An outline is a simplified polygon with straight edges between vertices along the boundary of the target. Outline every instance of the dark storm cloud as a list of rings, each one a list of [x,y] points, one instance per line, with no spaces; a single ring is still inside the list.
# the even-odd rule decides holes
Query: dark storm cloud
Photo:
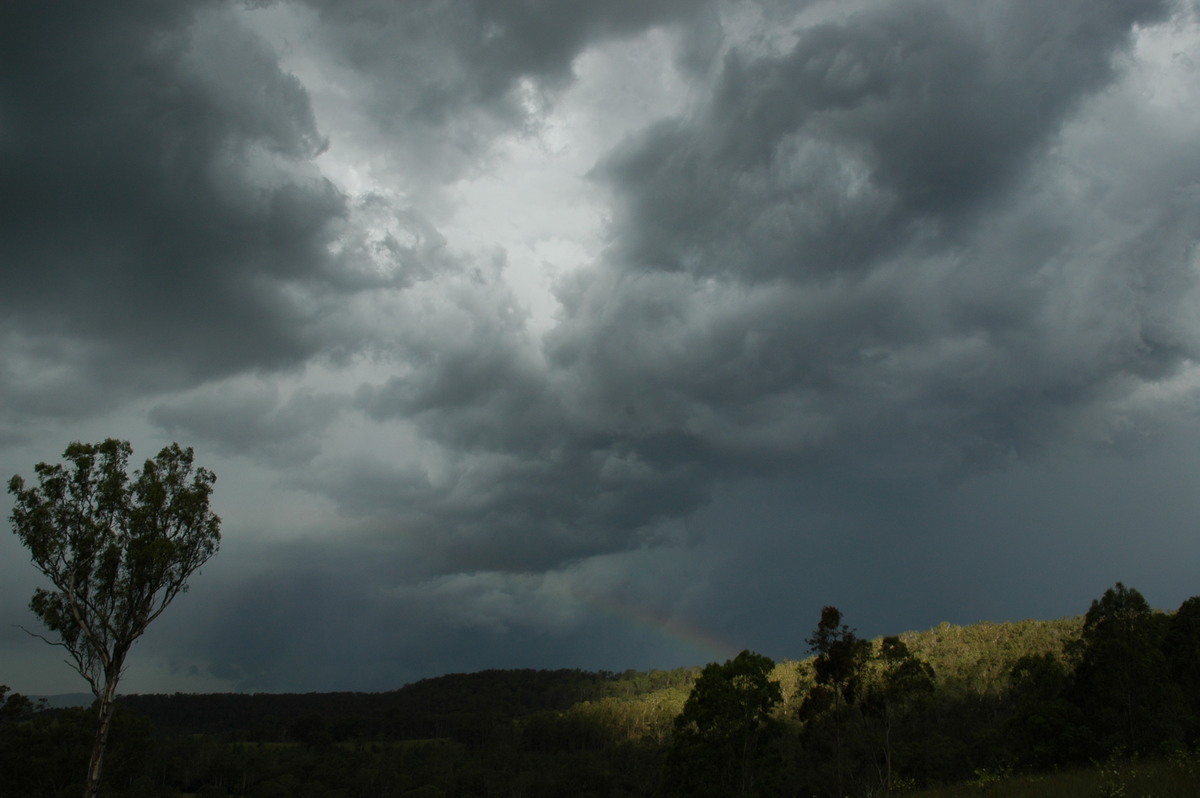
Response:
[[[14,375],[14,401],[34,401],[78,382],[93,389],[71,394],[94,411],[99,387],[110,397],[149,387],[179,384],[254,367],[272,368],[297,363],[331,344],[340,297],[395,280],[348,263],[358,232],[347,228],[348,202],[310,163],[327,144],[316,127],[306,91],[294,77],[281,71],[271,53],[220,3],[123,3],[113,8],[84,3],[45,6],[22,2],[5,4],[0,30],[0,160],[0,268],[6,288],[1,298],[6,370]],[[337,259],[329,251],[341,241],[347,255]]]
[[[570,79],[573,59],[584,49],[606,39],[636,33],[659,24],[684,23],[693,28],[712,21],[709,4],[674,0],[646,3],[606,0],[589,3],[560,3],[549,0],[474,1],[449,4],[427,0],[397,4],[383,0],[306,0],[319,14],[327,36],[357,71],[375,76],[375,90],[386,99],[379,110],[407,118],[424,118],[437,124],[473,105],[492,109],[500,115],[516,119],[526,116],[514,91],[523,78],[556,86]]]
[[[614,240],[615,258],[628,266],[726,276],[741,280],[861,273],[913,235],[946,227],[1011,185],[1078,102],[1112,78],[1114,55],[1129,39],[1133,22],[1155,22],[1170,5],[1144,2],[1062,3],[1046,8],[1017,3],[979,6],[910,2],[875,6],[844,21],[805,29],[791,51],[780,56],[731,51],[711,100],[699,118],[662,123],[616,151],[597,172],[618,189]]]
[[[199,390],[181,399],[155,406],[148,413],[148,419],[169,434],[181,440],[198,440],[210,443],[220,452],[244,455],[293,467],[309,460],[319,452],[321,434],[335,418],[345,403],[341,397],[300,389],[281,401],[279,389],[272,383],[260,383],[247,385],[222,386]]]
[[[1194,285],[1188,249],[1197,229],[1166,203],[1147,209],[1118,196],[1080,213],[1149,216],[1143,231],[1124,238],[1112,231],[1104,257],[1085,253],[1096,230],[1062,210],[1060,179],[1071,177],[1054,158],[1065,118],[1114,77],[1114,63],[1137,23],[1161,20],[1165,5],[1117,2],[1041,9],[1035,25],[1023,3],[970,9],[926,3],[888,4],[803,32],[792,51],[779,56],[729,57],[711,103],[699,118],[664,123],[626,144],[598,170],[617,192],[609,275],[594,276],[562,289],[570,320],[555,331],[550,351],[555,362],[591,375],[611,406],[658,406],[666,425],[712,431],[767,446],[780,427],[794,430],[780,441],[795,451],[892,457],[931,448],[918,460],[954,470],[958,459],[1006,457],[1053,436],[1055,426],[1121,387],[1125,374],[1157,379],[1197,354],[1195,330],[1153,328],[1184,310],[1170,284],[1185,292]],[[1111,319],[1062,312],[1094,286]],[[1078,325],[1097,324],[1109,334],[1101,346],[1091,345]],[[1164,190],[1187,184],[1194,170],[1188,166]]]
[[[665,651],[672,666],[689,664],[698,651],[665,641],[651,630],[635,628],[579,598],[586,591],[561,574],[459,573],[433,576],[412,570],[412,561],[399,558],[391,541],[350,548],[338,542],[284,542],[266,545],[233,540],[204,577],[204,602],[190,594],[172,608],[173,622],[152,629],[144,643],[149,653],[167,649],[186,663],[207,662],[213,674],[241,690],[304,690],[323,689],[388,690],[419,678],[492,668],[540,666],[622,670],[629,667],[661,667]],[[246,563],[256,563],[252,579],[238,578]],[[629,638],[636,642],[630,647],[613,647],[614,640]],[[574,578],[586,584],[594,575],[575,573]],[[626,591],[621,591],[623,601],[634,598]],[[668,576],[663,581],[671,585],[679,580]]]
[[[577,392],[591,392],[567,372],[548,371],[511,296],[480,271],[456,287],[445,286],[442,305],[431,319],[410,323],[412,333],[398,340],[395,353],[404,374],[358,387],[354,403],[376,422],[403,421],[413,426],[424,440],[441,447],[440,464],[431,470],[361,457],[327,461],[312,473],[305,485],[332,495],[348,513],[402,529],[404,538],[445,569],[539,569],[656,538],[660,523],[690,511],[704,501],[707,487],[694,461],[700,455],[686,431],[656,430],[634,442],[591,405],[581,405]]]
[[[393,508],[409,534],[468,568],[541,568],[598,552],[645,544],[664,521],[694,513],[722,480],[820,472],[833,485],[932,485],[1020,461],[1071,441],[1110,443],[1128,429],[1154,429],[1145,413],[1119,411],[1145,380],[1162,380],[1200,354],[1187,306],[1196,286],[1190,249],[1197,237],[1194,154],[1186,144],[1156,153],[1165,165],[1152,180],[1163,201],[1139,201],[1126,183],[1146,167],[1118,160],[1083,179],[1102,200],[1086,205],[1071,196],[1079,181],[1075,134],[1096,123],[1081,110],[1104,101],[1135,25],[1161,21],[1168,4],[1112,2],[1036,9],[1029,5],[886,4],[801,32],[792,49],[776,55],[731,53],[700,111],[660,124],[622,144],[596,171],[612,190],[616,210],[606,259],[558,285],[564,313],[541,353],[490,326],[392,381],[360,389],[359,402],[373,417],[407,417],[449,453],[451,476],[438,482],[419,470],[371,481],[364,474],[327,482],[346,506]],[[848,493],[833,490],[829,502],[849,501]],[[1125,147],[1115,132],[1105,146]]]
[[[422,469],[392,465],[375,458],[359,456],[327,462],[312,471],[304,487],[332,495],[349,515],[372,520],[369,527],[401,539],[409,551],[440,573],[486,570],[514,571],[546,570],[580,558],[627,548],[631,542],[666,542],[656,525],[692,510],[703,502],[707,488],[702,474],[686,459],[649,466],[625,442],[569,441],[542,454],[507,455],[478,452],[451,455],[435,477]]]
[[[1190,113],[1154,98],[1127,54],[1140,26],[1161,22],[1170,2],[866,2],[852,10],[772,0],[756,18],[747,4],[715,4],[640,2],[308,2],[232,11],[224,4],[133,3],[55,11],[10,2],[0,13],[0,272],[0,402],[5,443],[27,419],[84,417],[150,391],[148,421],[160,430],[271,470],[221,463],[223,485],[299,488],[334,501],[341,518],[313,496],[269,494],[273,505],[227,513],[229,546],[212,570],[214,604],[183,605],[162,638],[246,689],[387,688],[414,676],[505,665],[629,667],[641,639],[583,615],[584,598],[619,594],[777,656],[798,656],[804,602],[875,614],[876,632],[952,619],[1076,612],[1113,581],[1160,577],[1181,595],[1192,577],[1184,537],[1194,511],[1195,456],[1163,448],[1162,439],[1194,440],[1196,359],[1200,160]],[[565,100],[581,53],[654,26],[669,26],[689,100],[681,113],[615,143],[591,174],[610,202],[607,249],[561,265],[551,330],[536,330],[504,255],[454,252],[445,203],[466,176],[490,176],[498,138],[530,134]],[[324,147],[347,182],[379,189],[350,197],[321,177]],[[604,92],[635,74],[635,65],[605,62]],[[270,533],[328,538],[274,545]]]
[[[426,0],[398,3],[387,0],[304,0],[319,16],[319,42],[361,82],[340,90],[357,92],[374,131],[355,132],[399,164],[405,180],[449,180],[475,167],[498,135],[537,126],[556,92],[571,82],[573,61],[586,48],[604,40],[637,33],[657,25],[674,25],[686,31],[689,46],[680,58],[700,69],[712,57],[717,41],[713,3],[676,0],[646,3],[617,0],[583,3],[470,0],[451,4]]]

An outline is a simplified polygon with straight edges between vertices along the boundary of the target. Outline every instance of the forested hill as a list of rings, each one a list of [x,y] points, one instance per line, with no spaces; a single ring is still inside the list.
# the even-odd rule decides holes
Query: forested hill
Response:
[[[599,713],[606,704],[611,712],[620,704],[659,706],[666,725],[680,709],[701,669],[696,667],[664,671],[609,673],[578,670],[489,670],[424,679],[390,692],[128,695],[119,700],[132,713],[148,718],[163,733],[234,733],[246,740],[302,742],[317,736],[334,740],[451,738],[464,742],[481,742],[497,728],[545,712]],[[1067,641],[1079,638],[1081,616],[1051,621],[986,622],[964,627],[945,623],[927,631],[903,633],[899,636],[915,654],[931,664],[943,689],[949,694],[997,696],[1007,687],[1010,668],[1023,656],[1060,655]],[[779,663],[773,672],[789,702],[808,685],[811,660],[789,661]]]
[[[1029,620],[1005,623],[983,622],[965,627],[944,623],[927,631],[902,633],[899,637],[915,656],[927,662],[932,668],[942,689],[967,694],[998,696],[1007,688],[1012,667],[1023,657],[1049,655],[1062,661],[1068,644],[1080,638],[1084,620],[1083,615],[1049,621]]]
[[[1200,749],[1200,597],[1189,598],[1174,612],[1153,611],[1138,592],[1117,583],[1080,618],[957,626],[945,623],[929,630],[863,641],[835,607],[824,607],[813,633],[796,641],[795,649],[814,656],[781,662],[747,651],[724,663],[666,671],[610,673],[569,670],[495,670],[430,678],[384,693],[138,695],[122,697],[111,735],[106,795],[169,798],[194,794],[268,798],[299,795],[374,798],[381,796],[693,796],[806,795],[839,798],[1055,772],[1131,755],[1159,767],[1169,780],[1136,794],[1193,795]],[[0,686],[0,798],[71,795],[85,770],[94,718],[84,709],[43,710]]]
[[[670,671],[610,673],[568,669],[552,670],[489,670],[424,679],[391,692],[373,693],[344,692],[291,694],[212,694],[128,695],[119,700],[127,710],[150,719],[158,730],[169,733],[240,733],[244,739],[271,741],[302,741],[315,735],[327,735],[333,739],[416,739],[451,738],[466,742],[482,741],[496,727],[539,712],[566,710],[575,705],[610,699],[631,699],[668,688],[690,689],[700,668],[683,668]]]

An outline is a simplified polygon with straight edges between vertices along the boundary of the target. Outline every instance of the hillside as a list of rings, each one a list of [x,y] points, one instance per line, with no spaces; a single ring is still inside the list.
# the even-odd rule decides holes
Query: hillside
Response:
[[[334,739],[482,739],[488,729],[540,713],[573,710],[576,715],[620,717],[619,705],[667,705],[677,712],[700,671],[700,667],[664,671],[611,673],[576,670],[490,670],[433,677],[382,693],[343,692],[283,694],[147,694],[122,696],[120,702],[132,713],[149,718],[162,733],[239,733],[243,739],[262,741],[296,741],[315,724]],[[1050,621],[1027,620],[1013,623],[984,622],[964,627],[945,623],[927,631],[902,633],[898,637],[933,668],[942,689],[951,694],[998,697],[1006,688],[1010,669],[1021,656],[1047,654],[1060,655],[1065,642],[1079,638],[1081,616]],[[779,662],[772,676],[783,686],[785,712],[794,709],[802,691],[812,685],[811,658]]]
[[[491,729],[540,712],[567,710],[574,706],[603,701],[631,701],[667,688],[689,689],[699,669],[687,668],[669,671],[611,673],[576,670],[487,670],[475,673],[453,674],[421,680],[394,691],[380,693],[218,694],[128,695],[119,700],[128,711],[149,718],[160,731],[171,733],[236,733],[245,740],[279,742],[300,740],[315,725],[336,740],[361,739],[415,739],[452,738],[467,741],[481,741]]]
[[[108,794],[160,798],[194,794],[269,798],[295,795],[375,798],[382,796],[741,795],[878,795],[887,790],[1017,781],[1015,775],[1083,768],[1082,783],[1099,784],[1086,768],[1121,751],[1149,757],[1167,784],[1179,768],[1200,766],[1200,758],[1186,752],[1200,741],[1200,599],[1189,599],[1177,613],[1153,612],[1137,592],[1117,584],[1082,617],[939,627],[860,641],[834,608],[823,610],[813,657],[776,663],[749,652],[725,663],[666,671],[610,673],[575,670],[491,670],[425,679],[384,693],[137,695],[123,697],[111,744]],[[0,726],[0,798],[69,794],[87,756],[90,721],[86,709],[57,709],[7,718]],[[1162,760],[1164,745],[1177,753]]]

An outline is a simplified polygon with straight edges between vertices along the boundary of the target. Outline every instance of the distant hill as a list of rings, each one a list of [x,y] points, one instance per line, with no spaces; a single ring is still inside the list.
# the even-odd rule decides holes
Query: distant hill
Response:
[[[903,633],[899,636],[915,655],[927,661],[934,669],[942,688],[996,697],[1008,684],[1008,675],[1013,665],[1023,656],[1048,654],[1061,658],[1065,644],[1080,637],[1083,624],[1082,615],[1049,621],[1033,620],[1000,623],[984,622],[966,626],[958,626],[944,622],[928,631]]]
[[[627,698],[671,686],[691,686],[699,669],[684,669],[675,671],[629,672],[618,674],[577,670],[490,670],[465,674],[452,674],[418,681],[394,691],[380,693],[218,694],[127,695],[118,700],[126,709],[149,718],[160,731],[172,733],[240,732],[247,740],[284,741],[315,733],[327,734],[336,739],[412,739],[451,738],[478,743],[492,728],[538,712],[564,710],[578,704],[619,696]]]
[[[749,737],[740,731],[743,703],[746,684],[721,667],[705,668],[703,689],[693,696],[702,668],[616,673],[575,670],[495,670],[439,676],[380,693],[130,695],[121,697],[114,727],[113,783],[169,786],[173,794],[223,794],[243,796],[484,795],[553,798],[562,795],[607,795],[637,798],[675,794],[739,794],[727,771],[736,764],[780,794],[867,795],[891,788],[962,784],[975,791],[1023,772],[1043,774],[1083,765],[1088,783],[1111,793],[1135,784],[1134,772],[1085,767],[1132,750],[1147,761],[1166,744],[1193,746],[1200,737],[1200,598],[1189,599],[1176,613],[1154,612],[1119,585],[1102,600],[1122,614],[1125,626],[1093,624],[1085,641],[1082,618],[939,626],[897,635],[903,646],[876,638],[863,647],[839,628],[857,664],[840,688],[817,680],[832,660],[794,659],[775,663],[769,674],[780,692]],[[57,774],[80,771],[90,733],[88,712],[64,708],[0,722],[0,773],[20,773],[30,784],[6,793],[0,776],[0,798],[64,794]],[[1200,752],[1157,762],[1162,778],[1138,794],[1192,794],[1172,787],[1200,773]],[[1122,705],[1111,676],[1135,675],[1136,703]],[[53,696],[53,706],[88,705],[90,695]]]
[[[78,707],[90,707],[96,698],[90,693],[69,693],[46,696],[29,696],[35,703],[39,701],[45,701],[46,708],[55,709]]]
[[[700,671],[699,667],[663,671],[611,673],[576,670],[490,670],[446,675],[422,680],[393,691],[377,693],[343,692],[291,694],[157,694],[121,696],[120,703],[136,714],[149,718],[162,733],[236,733],[246,740],[291,741],[316,734],[338,739],[416,739],[451,738],[466,742],[481,742],[493,729],[539,713],[559,713],[575,707],[575,714],[594,715],[609,712],[620,702],[658,702],[677,711]],[[933,666],[941,689],[950,694],[996,697],[1007,687],[1009,670],[1020,657],[1032,654],[1061,654],[1064,642],[1078,637],[1083,619],[1076,617],[1049,621],[1028,620],[1009,623],[983,622],[965,627],[944,623],[930,630],[899,635],[913,652]],[[799,700],[811,679],[810,660],[780,662],[775,672],[787,698]],[[90,694],[56,697],[51,706],[89,706]]]

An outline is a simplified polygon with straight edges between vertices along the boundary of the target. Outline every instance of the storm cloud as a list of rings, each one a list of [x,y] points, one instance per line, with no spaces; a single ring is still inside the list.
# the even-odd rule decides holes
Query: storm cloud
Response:
[[[683,664],[750,646],[777,656],[800,656],[807,618],[833,602],[869,633],[939,622],[1073,614],[1118,578],[1169,606],[1194,592],[1193,476],[1200,339],[1200,115],[1196,115],[1200,29],[1194,4],[1164,0],[805,3],[415,3],[411,2],[127,3],[116,9],[9,4],[0,18],[0,437],[9,474],[54,456],[71,438],[131,437],[141,452],[180,439],[218,472],[227,549],[145,646],[159,670],[143,684],[220,684],[249,689],[381,688],[435,672],[505,666],[649,667]],[[15,618],[25,582],[0,592]],[[23,560],[7,541],[5,574]]]

